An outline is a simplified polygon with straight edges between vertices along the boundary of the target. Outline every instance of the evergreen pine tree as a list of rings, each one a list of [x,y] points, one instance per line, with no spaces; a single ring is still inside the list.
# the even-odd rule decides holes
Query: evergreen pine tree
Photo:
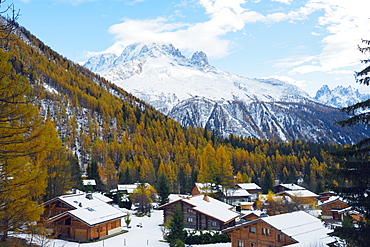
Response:
[[[159,204],[162,205],[163,205],[169,202],[169,196],[171,192],[171,187],[170,182],[168,178],[164,172],[162,172],[158,177],[156,185],[156,189],[158,194],[159,200]]]
[[[176,242],[176,240],[180,240],[183,242],[185,241],[186,233],[186,231],[184,231],[184,218],[183,213],[179,204],[177,204],[174,209],[172,218],[170,222],[169,223],[169,232],[167,238],[167,239],[170,244]]]
[[[342,162],[339,168],[330,170],[332,175],[336,180],[339,180],[340,184],[332,189],[347,202],[355,210],[363,214],[365,220],[351,224],[345,224],[341,227],[338,227],[334,230],[336,235],[346,240],[348,246],[367,246],[370,242],[370,181],[370,158],[369,154],[370,146],[370,136],[353,145],[337,152],[334,155]],[[367,100],[348,107],[341,110],[354,115],[348,119],[338,123],[344,126],[349,126],[357,124],[364,124],[369,125],[370,119],[370,100]],[[355,74],[357,83],[368,85],[370,84],[370,66]],[[368,46],[364,48],[359,48],[361,52],[368,52],[370,49],[370,40],[362,40]],[[370,63],[370,59],[362,61],[366,64]]]
[[[98,169],[98,165],[96,161],[94,160],[92,160],[88,165],[87,170],[87,174],[88,178],[93,179],[95,179],[96,185],[96,189],[98,190],[102,190],[103,186],[103,184],[100,177]]]

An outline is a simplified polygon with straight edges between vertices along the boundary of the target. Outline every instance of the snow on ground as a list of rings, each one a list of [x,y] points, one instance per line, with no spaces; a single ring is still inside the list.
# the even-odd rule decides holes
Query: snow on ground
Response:
[[[90,243],[81,243],[69,242],[62,240],[57,239],[50,242],[49,246],[52,247],[120,247],[144,247],[148,246],[153,247],[168,247],[169,244],[163,241],[162,231],[159,225],[163,222],[163,211],[154,210],[150,217],[146,216],[142,217],[138,217],[133,215],[131,217],[132,220],[130,224],[131,228],[127,229],[125,222],[122,219],[122,225],[123,230],[128,230],[128,232],[117,236],[106,239],[103,241],[94,242]],[[199,247],[230,247],[232,243],[221,243],[223,244],[195,245],[193,245]],[[140,223],[143,227],[137,227]]]

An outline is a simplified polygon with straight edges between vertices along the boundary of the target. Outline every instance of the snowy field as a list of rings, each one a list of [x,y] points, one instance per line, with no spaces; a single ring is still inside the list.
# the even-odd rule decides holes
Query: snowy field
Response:
[[[69,242],[61,240],[56,239],[51,241],[48,246],[51,247],[119,247],[144,247],[148,246],[153,247],[168,247],[169,243],[163,242],[162,232],[159,224],[163,223],[163,211],[154,210],[151,215],[151,217],[146,216],[144,217],[137,217],[133,215],[131,217],[132,220],[130,224],[131,228],[127,229],[124,221],[122,219],[122,225],[124,230],[128,230],[128,232],[105,240],[91,243],[80,243]],[[221,243],[223,244],[195,245],[199,247],[230,247],[232,243]],[[140,223],[143,227],[137,227]]]

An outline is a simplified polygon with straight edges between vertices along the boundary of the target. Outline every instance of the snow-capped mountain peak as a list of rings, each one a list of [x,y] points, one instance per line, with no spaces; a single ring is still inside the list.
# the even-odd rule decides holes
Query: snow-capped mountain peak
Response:
[[[315,102],[308,94],[294,85],[277,79],[263,79],[247,78],[234,74],[224,72],[210,65],[206,54],[200,51],[193,54],[191,58],[184,57],[172,44],[160,43],[136,43],[126,47],[119,56],[110,60],[99,57],[92,58],[84,65],[89,69],[93,70],[135,96],[148,103],[161,112],[185,126],[193,126],[207,128],[219,136],[237,135],[251,137],[281,140],[285,141],[295,139],[304,138],[316,141],[322,141],[322,137],[331,136],[319,127],[326,123],[332,127],[333,123],[329,123],[328,112],[333,110]],[[343,137],[339,133],[336,142],[341,142]]]
[[[338,86],[332,90],[326,85],[323,85],[317,92],[315,97],[313,98],[316,100],[321,103],[335,107],[340,108],[346,107],[366,100],[370,98],[370,94],[362,94],[356,89],[350,86],[346,87],[340,86]]]
[[[200,67],[203,67],[210,64],[208,62],[208,58],[207,56],[204,52],[200,51],[201,52],[196,52],[192,55],[191,62],[193,64]]]
[[[146,42],[148,43],[135,43],[130,45],[125,48],[119,57],[115,62],[116,65],[146,56],[149,57],[157,58],[163,56],[169,56],[181,58],[184,58],[180,51],[173,46],[172,44],[160,43],[150,42]]]

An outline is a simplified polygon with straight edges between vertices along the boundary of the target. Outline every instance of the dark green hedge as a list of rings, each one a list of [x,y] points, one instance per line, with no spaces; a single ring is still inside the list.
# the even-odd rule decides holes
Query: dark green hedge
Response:
[[[192,232],[188,232],[187,236],[185,239],[185,244],[204,244],[219,243],[223,243],[230,242],[231,241],[229,236],[225,234],[222,234],[218,232],[214,232],[210,233],[209,231],[190,231]]]

